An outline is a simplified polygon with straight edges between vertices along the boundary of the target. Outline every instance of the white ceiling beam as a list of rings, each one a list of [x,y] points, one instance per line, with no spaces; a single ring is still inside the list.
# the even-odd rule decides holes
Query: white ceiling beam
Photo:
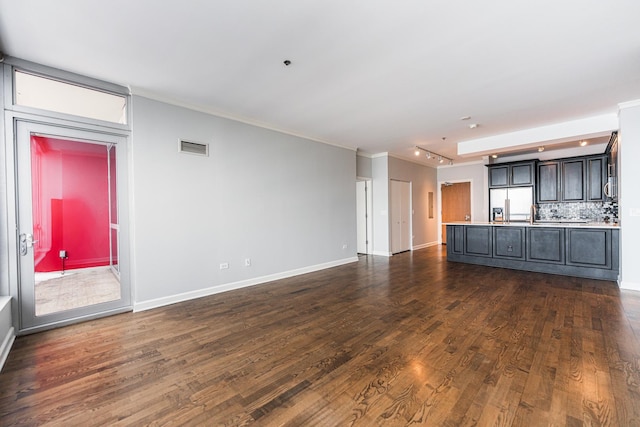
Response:
[[[542,144],[547,145],[597,137],[606,135],[618,129],[618,113],[612,113],[592,117],[533,128],[487,137],[458,142],[458,155],[462,156],[473,155],[485,155],[500,152],[505,152],[534,147]]]

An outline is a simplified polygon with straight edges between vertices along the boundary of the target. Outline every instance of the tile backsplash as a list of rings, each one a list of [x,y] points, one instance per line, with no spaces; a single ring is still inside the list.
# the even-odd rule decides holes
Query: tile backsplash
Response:
[[[616,202],[566,202],[562,203],[546,203],[537,205],[538,220],[556,220],[560,219],[567,220],[580,220],[584,219],[601,222],[605,221],[618,222],[618,206]]]

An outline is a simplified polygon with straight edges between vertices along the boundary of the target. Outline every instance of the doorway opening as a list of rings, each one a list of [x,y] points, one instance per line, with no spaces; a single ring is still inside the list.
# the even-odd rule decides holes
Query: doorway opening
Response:
[[[441,234],[442,244],[446,244],[446,227],[444,223],[462,221],[471,221],[471,183],[467,181],[464,182],[458,182],[454,183],[448,182],[441,183],[440,188],[442,206]]]
[[[117,197],[114,172],[116,167],[115,145],[82,142],[36,134],[30,134],[31,167],[31,188],[33,232],[35,315],[40,316],[120,299],[121,295],[118,271],[117,250]]]

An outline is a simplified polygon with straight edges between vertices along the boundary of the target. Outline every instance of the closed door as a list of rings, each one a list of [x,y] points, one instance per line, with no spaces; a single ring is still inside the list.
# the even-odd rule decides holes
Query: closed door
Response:
[[[470,186],[470,182],[462,182],[458,183],[445,183],[441,185],[442,209],[442,223],[461,221],[468,221],[471,219]],[[442,243],[446,245],[446,226],[442,224]]]
[[[122,274],[122,249],[120,243],[121,228],[118,205],[121,199],[118,189],[118,176],[126,160],[125,137],[35,123],[16,121],[17,228],[18,232],[16,241],[19,269],[20,328],[22,332],[111,313],[131,305],[127,273]]]
[[[401,252],[411,250],[411,192],[410,183],[401,181],[391,180],[391,252],[395,254]]]
[[[361,254],[368,254],[370,246],[372,229],[371,223],[370,190],[370,181],[356,181],[356,201],[357,223],[357,252]]]

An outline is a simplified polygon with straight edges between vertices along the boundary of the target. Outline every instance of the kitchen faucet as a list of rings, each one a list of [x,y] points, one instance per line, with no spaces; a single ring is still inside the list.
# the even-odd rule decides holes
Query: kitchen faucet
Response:
[[[532,204],[530,208],[530,214],[529,223],[534,225],[535,217],[537,214],[537,209],[535,204]]]

